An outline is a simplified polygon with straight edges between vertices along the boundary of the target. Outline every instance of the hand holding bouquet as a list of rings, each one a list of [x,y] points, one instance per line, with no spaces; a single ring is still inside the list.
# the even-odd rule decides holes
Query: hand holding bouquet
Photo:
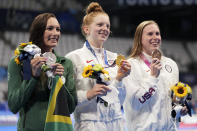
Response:
[[[189,104],[189,102],[192,98],[192,91],[191,87],[187,84],[180,82],[178,82],[178,83],[174,85],[171,89],[171,96],[174,108],[177,105],[186,106],[188,111],[188,113],[191,117],[191,107],[190,109],[188,102]]]
[[[15,53],[15,62],[18,64],[22,65],[23,69],[23,77],[25,80],[29,80],[31,77],[31,68],[30,61],[34,58],[39,56],[44,57],[47,59],[45,65],[44,63],[41,67],[41,70],[46,73],[48,77],[53,77],[52,69],[51,65],[55,63],[56,61],[56,57],[53,53],[49,52],[45,52],[44,54],[41,54],[41,50],[37,45],[33,44],[31,43],[33,42],[30,42],[26,43],[20,43],[18,47],[16,49],[14,55]]]
[[[100,64],[96,64],[94,65],[89,65],[85,67],[84,68],[82,75],[85,78],[89,77],[90,78],[96,79],[96,83],[99,84],[103,84],[104,85],[106,86],[102,86],[101,85],[99,86],[101,87],[97,86],[98,87],[101,88],[98,90],[104,90],[102,89],[107,90],[108,88],[107,89],[106,85],[108,85],[108,82],[110,79],[108,71],[104,70],[104,69]],[[104,106],[108,107],[106,106],[108,106],[108,102],[104,100],[100,97],[97,97],[97,103],[100,102],[100,103],[104,103]],[[99,93],[99,91],[95,91],[98,93]],[[96,86],[94,87],[96,88]],[[93,88],[92,90],[94,90]]]

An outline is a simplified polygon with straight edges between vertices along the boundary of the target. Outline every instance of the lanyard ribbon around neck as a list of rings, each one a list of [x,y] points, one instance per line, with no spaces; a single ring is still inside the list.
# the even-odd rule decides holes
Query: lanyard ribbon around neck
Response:
[[[149,60],[143,55],[145,54],[141,54],[140,57],[149,68],[150,68],[151,62],[147,61]]]
[[[86,41],[86,48],[87,46],[88,50],[90,50],[90,52],[94,55],[98,62],[99,62],[94,50],[93,50],[88,41]],[[105,49],[104,51],[104,59],[105,65],[109,66],[109,64],[107,60],[107,54]]]

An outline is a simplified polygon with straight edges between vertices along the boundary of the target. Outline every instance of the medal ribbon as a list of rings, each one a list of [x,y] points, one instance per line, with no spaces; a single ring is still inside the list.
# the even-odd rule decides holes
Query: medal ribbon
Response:
[[[88,41],[86,41],[86,46],[91,52],[95,57],[97,60],[99,64],[99,61],[95,53],[95,52],[91,47]],[[95,102],[99,103],[97,102],[104,103],[104,106],[107,107],[108,106],[108,102],[107,102],[101,98],[102,97],[97,96],[97,101]],[[105,64],[109,66],[107,59],[107,54],[105,49],[104,52],[104,58]],[[102,84],[106,84],[104,83],[102,82]],[[98,84],[98,81],[97,82]],[[101,84],[101,83],[100,82],[100,84]]]
[[[150,68],[151,63],[148,61],[149,60],[145,58],[144,54],[141,54],[140,57],[149,68]]]
[[[86,46],[91,52],[95,57],[97,60],[99,62],[94,50],[93,50],[88,41],[86,41]],[[107,54],[105,49],[104,52],[104,60],[105,64],[109,66],[107,59]]]

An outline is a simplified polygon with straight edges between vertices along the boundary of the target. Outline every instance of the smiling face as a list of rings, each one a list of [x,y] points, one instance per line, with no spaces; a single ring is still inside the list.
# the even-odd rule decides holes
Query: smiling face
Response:
[[[102,47],[104,42],[107,40],[110,33],[110,24],[109,17],[105,14],[98,14],[98,15],[94,17],[92,23],[88,26],[89,25],[85,26],[84,27],[84,32],[86,33],[86,37],[90,44],[98,48],[101,48]]]
[[[44,41],[44,45],[43,46],[45,47],[43,47],[46,52],[51,52],[53,48],[57,46],[61,32],[60,34],[60,27],[59,23],[55,17],[52,17],[48,19],[45,31],[44,32],[44,37],[43,35],[44,39],[43,37]]]
[[[157,25],[155,24],[150,24],[146,26],[143,30],[141,42],[142,44],[142,51],[148,54],[149,55],[151,55],[153,50],[158,49],[159,49],[161,44],[161,40],[160,31]]]

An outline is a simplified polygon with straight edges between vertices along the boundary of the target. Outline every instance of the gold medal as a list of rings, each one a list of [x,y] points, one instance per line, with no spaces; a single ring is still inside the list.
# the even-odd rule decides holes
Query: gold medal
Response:
[[[119,68],[122,64],[122,61],[126,59],[125,56],[124,56],[120,54],[118,56],[117,55],[116,64]]]

